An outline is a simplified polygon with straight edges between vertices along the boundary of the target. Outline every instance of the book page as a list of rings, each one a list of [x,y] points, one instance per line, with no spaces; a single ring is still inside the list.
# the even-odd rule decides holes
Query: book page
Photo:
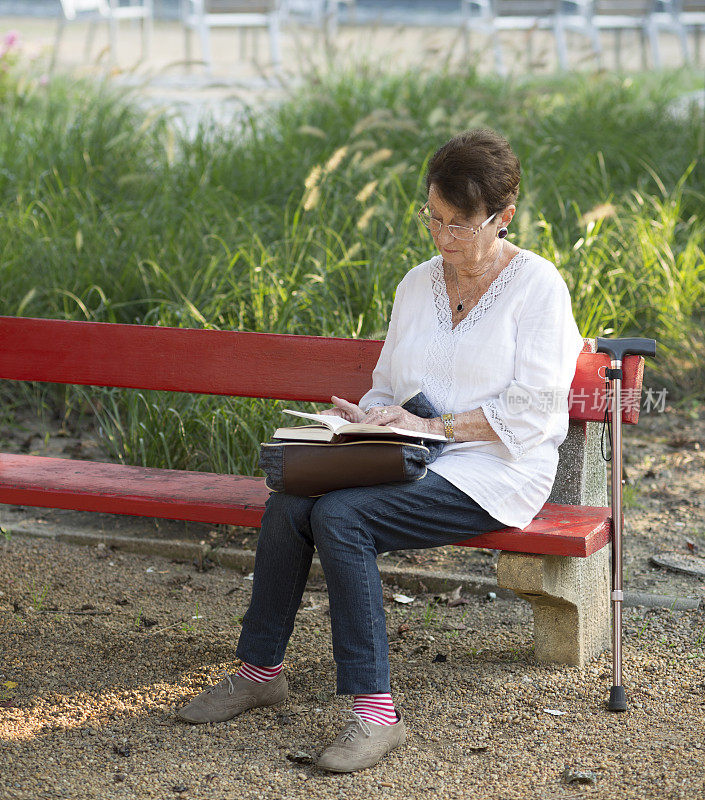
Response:
[[[446,437],[441,434],[428,433],[400,428],[389,425],[373,425],[362,423],[349,423],[345,426],[341,426],[337,430],[338,435],[388,435],[392,434],[407,438],[424,439],[428,439],[442,441],[446,441]]]
[[[283,413],[286,413],[306,419],[312,420],[326,427],[335,432],[341,427],[350,424],[348,421],[341,417],[336,415],[325,415],[308,413],[287,409],[283,409]]]
[[[306,425],[302,426],[277,428],[272,438],[279,439],[302,441],[325,442],[329,442],[336,436],[330,429],[314,425]]]

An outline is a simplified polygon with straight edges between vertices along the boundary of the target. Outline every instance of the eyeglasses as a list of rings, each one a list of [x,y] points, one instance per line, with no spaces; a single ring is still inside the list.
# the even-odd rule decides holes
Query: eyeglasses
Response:
[[[471,240],[489,224],[497,216],[496,212],[477,227],[467,226],[449,225],[445,226],[453,237],[460,240]],[[417,216],[424,226],[429,229],[433,236],[438,236],[444,226],[439,220],[430,215],[427,202],[419,211]]]

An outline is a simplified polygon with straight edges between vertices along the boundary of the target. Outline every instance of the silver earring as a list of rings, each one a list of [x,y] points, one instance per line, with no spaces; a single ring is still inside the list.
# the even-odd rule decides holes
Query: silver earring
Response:
[[[498,234],[497,233],[498,238],[502,239],[506,237],[508,233],[508,231],[507,227],[503,227],[499,229]]]

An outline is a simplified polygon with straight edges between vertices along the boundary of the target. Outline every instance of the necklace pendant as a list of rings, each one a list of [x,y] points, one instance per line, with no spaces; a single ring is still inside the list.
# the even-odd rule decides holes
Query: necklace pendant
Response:
[[[463,304],[461,303],[459,303],[457,307],[457,311],[459,311],[459,312],[463,310]]]

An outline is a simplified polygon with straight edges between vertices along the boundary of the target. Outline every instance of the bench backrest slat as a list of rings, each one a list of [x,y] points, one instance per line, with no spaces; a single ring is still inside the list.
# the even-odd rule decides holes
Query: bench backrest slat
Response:
[[[133,388],[327,403],[332,394],[356,401],[371,387],[371,376],[383,343],[378,340],[366,340],[90,322],[8,317],[0,316],[0,377],[5,379]],[[610,364],[606,355],[584,352],[580,356],[573,384],[573,399],[570,414],[572,420],[602,421],[605,409],[597,399],[604,396],[604,367]],[[624,362],[623,391],[638,398],[642,386],[643,358],[630,356]],[[629,424],[638,422],[639,402],[624,406],[623,420]]]

